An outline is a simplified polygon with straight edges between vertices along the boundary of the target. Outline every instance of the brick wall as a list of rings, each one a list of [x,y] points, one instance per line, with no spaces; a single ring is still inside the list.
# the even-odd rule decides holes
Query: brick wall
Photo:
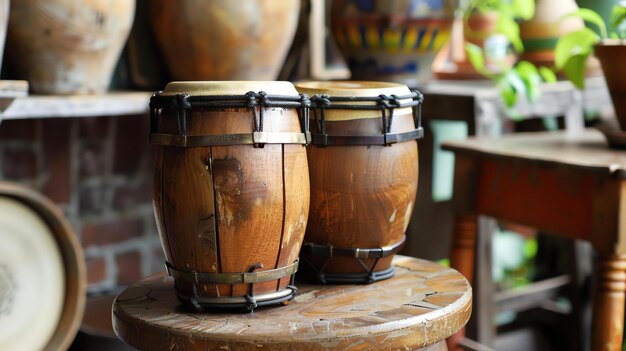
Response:
[[[38,190],[60,206],[71,223],[82,244],[85,253],[88,277],[88,292],[95,293],[113,290],[154,272],[163,270],[163,256],[155,227],[151,203],[152,166],[151,151],[147,136],[149,122],[147,116],[129,116],[125,117],[71,118],[16,120],[3,121],[0,125],[0,179],[18,182]]]

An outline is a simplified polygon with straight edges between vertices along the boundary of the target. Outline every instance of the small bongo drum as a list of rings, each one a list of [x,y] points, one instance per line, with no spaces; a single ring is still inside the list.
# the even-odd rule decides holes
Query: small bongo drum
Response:
[[[85,305],[87,280],[84,256],[79,242],[69,223],[57,206],[37,192],[14,183],[0,182],[0,237],[3,241],[0,245],[0,345],[2,350],[66,350],[72,342],[81,324]]]
[[[291,280],[298,267],[297,261],[305,230],[309,206],[309,179],[305,145],[310,137],[307,131],[309,99],[298,94],[290,82],[243,82],[173,82],[151,98],[151,142],[157,145],[153,198],[157,227],[165,254],[167,271],[174,279],[178,298],[186,305],[195,308],[248,308],[284,302],[293,298],[295,289]]]
[[[341,82],[307,82],[296,84],[297,91],[311,95],[311,120],[312,146],[307,150],[311,183],[311,199],[309,221],[300,257],[303,261],[301,275],[323,283],[368,283],[392,277],[395,271],[391,264],[392,256],[402,248],[415,200],[418,180],[418,150],[416,140],[423,136],[420,118],[422,95],[398,83],[345,81]]]

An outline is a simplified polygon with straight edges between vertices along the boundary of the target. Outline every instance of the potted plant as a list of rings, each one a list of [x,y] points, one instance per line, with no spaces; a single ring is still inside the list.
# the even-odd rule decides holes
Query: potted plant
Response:
[[[626,56],[626,29],[623,25],[626,14],[626,1],[621,1],[613,7],[608,27],[599,14],[589,9],[581,9],[567,16],[576,16],[598,27],[598,34],[588,28],[584,28],[566,35],[558,40],[555,52],[555,63],[556,69],[561,70],[568,79],[578,88],[584,88],[585,71],[588,58],[595,53],[601,64],[622,134],[626,129],[626,67],[624,63]]]
[[[540,95],[540,82],[552,82],[557,80],[553,70],[542,66],[538,68],[533,64],[527,61],[521,61],[514,65],[501,64],[497,67],[489,66],[486,59],[486,50],[471,43],[467,43],[465,47],[469,60],[476,71],[487,78],[495,82],[500,91],[503,103],[509,110],[509,114],[515,118],[516,114],[512,108],[517,102],[520,96],[525,97],[529,103],[534,103]],[[478,0],[473,3],[473,11],[497,11],[499,15],[497,33],[506,38],[515,52],[520,55],[525,51],[520,36],[520,28],[517,20],[533,18],[535,9],[534,1],[518,0]]]

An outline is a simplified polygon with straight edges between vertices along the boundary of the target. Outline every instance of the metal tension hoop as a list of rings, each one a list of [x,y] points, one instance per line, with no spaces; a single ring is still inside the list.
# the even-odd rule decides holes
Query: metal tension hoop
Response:
[[[269,95],[262,91],[260,92],[249,92],[244,95],[212,95],[204,96],[184,94],[165,95],[161,92],[154,94],[150,100],[151,124],[150,141],[154,144],[158,145],[182,147],[196,147],[216,145],[222,146],[231,145],[252,145],[260,147],[265,144],[308,144],[311,139],[309,128],[309,113],[310,101],[305,93],[296,96]],[[253,122],[253,130],[249,133],[213,135],[189,135],[186,127],[188,111],[192,109],[212,109],[245,108],[250,111]],[[296,108],[301,124],[302,131],[298,133],[292,132],[264,132],[264,108]],[[176,110],[177,134],[167,134],[159,132],[159,112],[165,109]]]
[[[419,91],[412,89],[410,94],[401,96],[395,95],[380,95],[376,97],[343,97],[324,95],[313,95],[310,99],[315,121],[319,132],[312,134],[312,144],[318,146],[341,145],[382,145],[387,146],[396,143],[419,139],[423,138],[423,129],[421,125],[421,109],[424,99],[423,95]],[[327,135],[326,130],[326,121],[325,110],[381,110],[382,127],[381,134],[377,135]],[[411,107],[415,126],[415,130],[399,133],[391,133],[394,114],[394,109],[406,108]],[[411,99],[407,102],[401,101]],[[368,102],[372,104],[362,104]]]

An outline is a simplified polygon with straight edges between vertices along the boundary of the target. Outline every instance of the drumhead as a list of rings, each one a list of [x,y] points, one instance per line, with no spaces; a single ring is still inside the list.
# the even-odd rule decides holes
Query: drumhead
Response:
[[[250,91],[257,92],[264,91],[270,95],[299,95],[292,83],[285,81],[177,81],[168,83],[164,90],[158,95],[165,95],[188,94],[192,96],[231,95],[243,95]]]
[[[80,324],[84,307],[86,282],[83,256],[74,234],[59,213],[51,207],[49,201],[32,191],[17,185],[0,182],[0,238],[3,242],[0,246],[0,344],[3,350],[54,350],[67,348],[73,339]]]
[[[299,92],[310,96],[317,95],[327,95],[337,97],[370,97],[375,98],[382,94],[389,96],[393,95],[404,96],[409,95],[411,92],[406,85],[388,82],[362,81],[309,81],[305,82],[299,82],[294,85]],[[370,118],[379,118],[382,112],[375,110],[326,110],[326,120],[333,121],[337,121]],[[334,105],[349,104],[353,104],[374,105],[374,102],[333,102]],[[394,114],[408,114],[412,113],[411,107],[394,110]],[[412,100],[408,99],[401,102],[409,102]],[[316,117],[312,113],[311,118]]]

